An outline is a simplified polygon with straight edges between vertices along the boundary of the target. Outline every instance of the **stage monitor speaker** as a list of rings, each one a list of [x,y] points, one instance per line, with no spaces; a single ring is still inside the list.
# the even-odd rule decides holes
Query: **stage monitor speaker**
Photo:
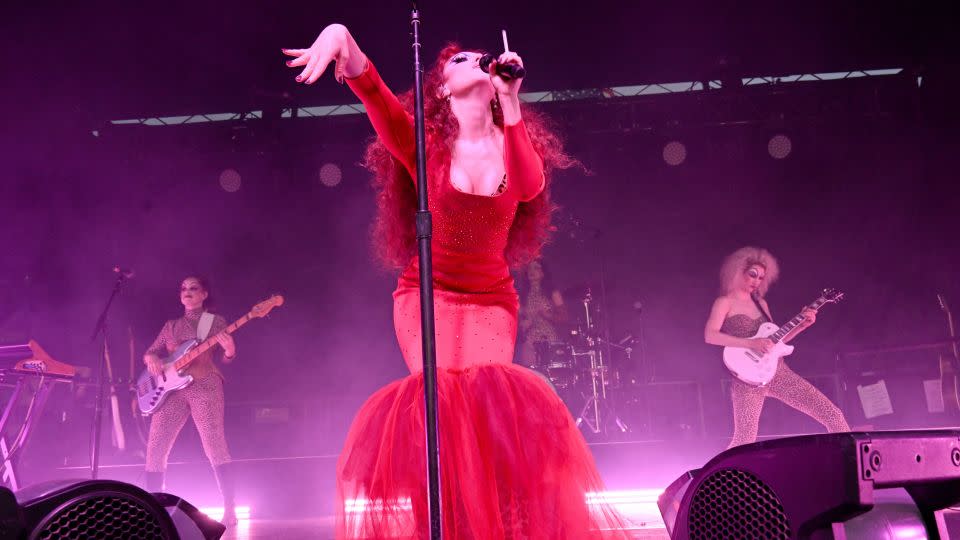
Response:
[[[0,486],[0,539],[14,539],[21,538],[25,529],[24,520],[21,511],[14,494],[10,489],[4,486]]]
[[[700,469],[687,472],[667,488],[657,502],[671,539],[788,539],[919,538],[960,539],[960,515],[949,508],[960,503],[960,430],[937,430],[826,434],[786,438],[736,447],[719,454]]]
[[[4,535],[0,538],[20,538],[28,540],[80,539],[95,538],[99,540],[153,539],[160,540],[215,540],[220,538],[225,530],[224,526],[212,520],[181,499],[167,494],[151,494],[134,485],[108,480],[89,480],[85,481],[51,481],[27,487],[17,492],[15,500],[9,500],[11,492],[0,489],[0,530],[21,531],[15,536]]]
[[[153,493],[154,497],[166,510],[172,519],[179,535],[180,540],[217,540],[222,536],[226,528],[223,524],[214,520],[180,497],[165,493]]]

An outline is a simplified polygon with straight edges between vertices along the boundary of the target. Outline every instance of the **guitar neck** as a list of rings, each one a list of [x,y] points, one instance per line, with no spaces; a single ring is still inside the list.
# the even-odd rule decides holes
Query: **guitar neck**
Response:
[[[960,348],[956,339],[956,332],[953,317],[951,312],[948,308],[946,311],[948,323],[949,331],[950,338],[951,338],[953,354],[956,359],[960,359]]]
[[[783,325],[773,334],[767,337],[775,343],[779,342],[787,335],[801,324],[805,319],[802,311]],[[821,297],[806,307],[815,311],[827,303],[826,299]]]
[[[185,368],[194,360],[212,348],[219,344],[214,335],[210,336],[200,344],[191,350],[186,354],[175,362],[174,367],[178,370]],[[249,321],[253,317],[252,313],[248,313],[234,322],[222,331],[226,333],[231,334]]]

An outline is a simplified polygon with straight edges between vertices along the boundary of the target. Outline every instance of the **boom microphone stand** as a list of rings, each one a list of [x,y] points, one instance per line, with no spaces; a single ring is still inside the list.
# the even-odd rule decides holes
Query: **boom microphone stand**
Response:
[[[103,407],[105,388],[104,368],[107,361],[106,345],[107,335],[107,316],[112,303],[119,294],[123,284],[132,274],[118,268],[113,269],[117,274],[117,280],[104,308],[97,321],[90,341],[94,341],[100,336],[97,373],[97,390],[90,446],[90,456],[91,478],[97,480],[99,463]]]

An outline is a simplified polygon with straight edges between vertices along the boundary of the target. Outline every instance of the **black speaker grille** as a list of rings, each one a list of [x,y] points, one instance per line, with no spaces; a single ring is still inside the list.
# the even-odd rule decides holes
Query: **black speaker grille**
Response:
[[[781,503],[771,488],[750,473],[741,470],[729,469],[715,472],[699,486],[691,501],[688,521],[690,538],[694,540],[749,539],[790,539],[791,535],[788,520]]]
[[[46,540],[65,539],[82,539],[125,540],[129,539],[146,540],[164,539],[163,528],[160,522],[146,507],[134,500],[115,496],[96,496],[68,505],[47,519],[46,524],[33,537]]]

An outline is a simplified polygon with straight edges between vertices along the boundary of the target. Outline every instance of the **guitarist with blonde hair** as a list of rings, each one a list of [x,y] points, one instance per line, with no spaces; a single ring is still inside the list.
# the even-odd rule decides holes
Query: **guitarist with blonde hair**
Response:
[[[770,285],[779,277],[779,267],[776,259],[765,249],[754,247],[744,247],[729,255],[724,262],[720,272],[722,293],[714,302],[704,330],[705,342],[714,345],[745,348],[757,355],[763,355],[773,349],[775,344],[771,338],[755,337],[763,323],[773,321],[765,297]],[[734,417],[734,433],[729,448],[756,441],[760,414],[766,397],[773,397],[815,419],[831,432],[849,431],[849,427],[840,409],[810,383],[791,370],[780,357],[772,379],[766,384],[758,386],[749,384],[734,376],[730,390]],[[808,306],[802,313],[803,320],[778,341],[787,343],[815,322],[816,310]]]
[[[194,378],[192,384],[170,394],[151,416],[146,455],[146,487],[151,492],[162,491],[168,455],[188,416],[192,416],[200,436],[204,451],[212,466],[224,500],[224,524],[236,523],[233,475],[230,466],[231,458],[225,437],[223,376],[214,363],[215,358],[227,364],[236,357],[236,345],[230,334],[224,331],[228,325],[223,317],[205,311],[204,304],[210,305],[210,289],[205,279],[190,275],[180,284],[180,301],[184,308],[184,315],[178,319],[167,321],[154,342],[146,351],[143,360],[152,375],[157,376],[163,371],[162,357],[167,356],[185,342],[214,336],[220,346],[207,350],[188,365],[184,370]]]

